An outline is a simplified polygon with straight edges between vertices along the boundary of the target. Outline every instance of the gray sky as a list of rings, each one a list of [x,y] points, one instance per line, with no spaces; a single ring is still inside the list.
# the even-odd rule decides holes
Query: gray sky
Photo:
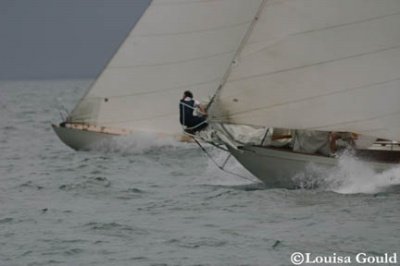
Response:
[[[151,0],[0,0],[0,79],[80,78],[95,77],[101,70],[123,40],[126,35],[148,5]]]

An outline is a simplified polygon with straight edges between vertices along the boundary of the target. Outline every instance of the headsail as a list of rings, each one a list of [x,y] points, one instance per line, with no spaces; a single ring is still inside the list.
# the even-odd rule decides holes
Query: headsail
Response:
[[[271,0],[265,5],[247,41],[236,60],[237,64],[232,68],[229,76],[210,111],[213,120],[220,122],[283,128],[346,131],[396,140],[400,140],[400,30],[400,0]]]
[[[263,0],[153,0],[141,18],[85,97],[70,115],[69,120],[105,127],[166,133],[175,133],[180,131],[178,119],[177,102],[184,90],[191,89],[197,97],[203,98],[211,96],[220,83],[260,5]]]

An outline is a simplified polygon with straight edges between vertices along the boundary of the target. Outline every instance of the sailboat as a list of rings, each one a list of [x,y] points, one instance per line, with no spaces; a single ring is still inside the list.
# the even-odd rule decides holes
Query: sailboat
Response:
[[[259,9],[243,40],[221,86],[217,89],[209,108],[209,121],[222,142],[226,144],[230,153],[246,168],[265,183],[273,186],[294,187],[293,176],[302,172],[311,164],[328,169],[338,164],[338,155],[313,152],[294,151],[293,143],[296,139],[296,132],[324,134],[329,137],[332,133],[346,133],[355,135],[352,156],[368,162],[375,171],[383,171],[400,164],[400,152],[393,144],[400,140],[400,0],[273,0],[259,2]],[[264,134],[258,134],[260,140],[243,140],[243,134],[238,133],[242,127],[253,127],[255,133],[264,130]],[[287,132],[287,142],[281,145],[272,145],[274,132]],[[362,138],[373,139],[372,143],[362,145],[356,141]],[[313,139],[308,139],[309,144],[313,145]]]
[[[288,144],[272,145],[273,135],[277,132],[289,132],[287,140],[290,144],[295,138],[294,133],[299,131],[327,133],[336,132],[347,132],[357,136],[394,141],[400,141],[400,1],[394,0],[153,0],[101,74],[66,119],[53,128],[63,142],[75,149],[85,149],[106,139],[142,132],[162,136],[179,136],[182,132],[179,122],[177,101],[185,90],[192,90],[195,96],[209,100],[208,108],[210,129],[217,138],[218,144],[223,143],[228,149],[247,169],[264,182],[276,186],[290,186],[292,176],[305,168],[311,163],[328,167],[336,166],[338,157],[295,151]],[[374,144],[370,147],[356,144],[354,154],[369,162],[379,172],[399,164],[400,158],[398,151]]]
[[[120,136],[140,134],[152,134],[155,138],[169,137],[180,138],[183,132],[179,120],[178,103],[184,91],[190,89],[198,100],[207,101],[222,83],[243,39],[252,23],[262,1],[258,0],[219,0],[215,1],[193,0],[153,0],[99,76],[77,105],[61,123],[52,125],[55,132],[64,143],[77,150],[88,149],[98,144]]]

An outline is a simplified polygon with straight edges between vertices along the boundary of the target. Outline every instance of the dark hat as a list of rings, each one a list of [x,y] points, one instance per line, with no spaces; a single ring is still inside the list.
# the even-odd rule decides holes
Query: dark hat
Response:
[[[188,90],[184,92],[184,96],[187,97],[193,98],[193,95],[191,91]]]

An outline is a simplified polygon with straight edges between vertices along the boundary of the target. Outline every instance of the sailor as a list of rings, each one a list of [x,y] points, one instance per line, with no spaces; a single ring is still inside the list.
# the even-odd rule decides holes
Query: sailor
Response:
[[[183,97],[180,101],[179,105],[180,113],[180,122],[185,128],[185,132],[192,134],[198,131],[202,130],[208,126],[206,118],[207,117],[207,113],[204,107],[200,103],[199,101],[193,99],[193,95],[191,91],[184,91]]]

